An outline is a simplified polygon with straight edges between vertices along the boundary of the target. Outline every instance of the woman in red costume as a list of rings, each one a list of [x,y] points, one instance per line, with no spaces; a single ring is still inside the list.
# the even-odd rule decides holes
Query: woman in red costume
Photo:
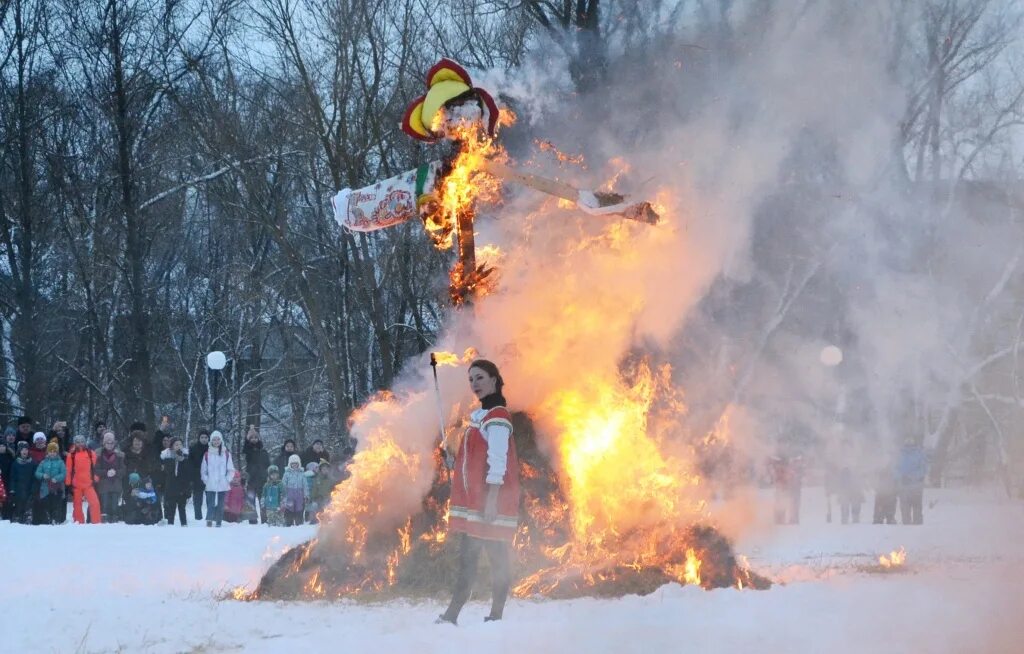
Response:
[[[517,530],[520,498],[518,462],[510,414],[502,393],[503,381],[496,365],[488,360],[476,360],[469,367],[469,380],[472,391],[481,403],[481,408],[474,411],[460,445],[453,470],[449,526],[451,532],[462,532],[457,580],[450,605],[436,622],[456,624],[460,612],[469,596],[477,570],[481,550],[486,550],[492,574],[492,607],[485,621],[500,620],[510,587],[510,546]]]

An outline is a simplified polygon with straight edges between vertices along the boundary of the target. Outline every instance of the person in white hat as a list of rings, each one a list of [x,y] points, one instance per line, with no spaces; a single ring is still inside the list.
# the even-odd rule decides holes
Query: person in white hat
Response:
[[[221,527],[223,519],[225,498],[230,487],[230,482],[234,475],[235,470],[229,449],[224,444],[223,436],[220,431],[214,430],[210,436],[209,448],[204,455],[201,466],[201,478],[206,489],[207,515],[207,527],[212,526],[215,521],[217,527]]]

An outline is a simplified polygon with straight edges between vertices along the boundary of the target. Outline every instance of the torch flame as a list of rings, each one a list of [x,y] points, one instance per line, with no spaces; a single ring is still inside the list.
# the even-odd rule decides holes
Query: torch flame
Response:
[[[478,357],[478,353],[475,348],[470,347],[465,350],[461,356],[457,354],[449,352],[434,352],[438,365],[449,366],[456,366],[469,363]]]

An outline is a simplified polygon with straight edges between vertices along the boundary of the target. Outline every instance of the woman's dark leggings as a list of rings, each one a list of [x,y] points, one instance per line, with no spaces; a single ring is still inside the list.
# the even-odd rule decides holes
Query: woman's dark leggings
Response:
[[[184,526],[187,525],[186,503],[188,498],[187,494],[174,495],[176,496],[167,495],[163,498],[164,502],[164,513],[168,524],[173,525],[175,521],[175,511],[176,509],[179,517],[180,524]]]
[[[504,541],[483,539],[463,534],[460,546],[458,575],[451,603],[442,617],[452,622],[456,622],[459,614],[470,595],[476,575],[481,549],[486,550],[491,570],[492,582],[492,604],[489,619],[501,619],[511,583],[508,543]]]
[[[203,503],[205,492],[205,488],[197,485],[192,494],[195,520],[202,520],[203,516],[202,509],[203,511]]]

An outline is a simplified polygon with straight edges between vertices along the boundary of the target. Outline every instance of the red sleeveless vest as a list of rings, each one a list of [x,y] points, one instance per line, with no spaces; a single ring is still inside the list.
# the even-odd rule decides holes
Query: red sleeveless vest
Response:
[[[451,532],[462,532],[477,538],[512,541],[517,531],[520,499],[519,468],[515,443],[511,433],[512,428],[511,415],[505,407],[492,408],[477,422],[471,422],[465,433],[459,448],[453,472],[449,519],[449,527]],[[488,445],[484,432],[490,424],[501,424],[507,426],[510,431],[508,442],[506,469],[498,496],[498,511],[496,519],[489,523],[484,521],[483,512],[488,491],[486,482]]]

